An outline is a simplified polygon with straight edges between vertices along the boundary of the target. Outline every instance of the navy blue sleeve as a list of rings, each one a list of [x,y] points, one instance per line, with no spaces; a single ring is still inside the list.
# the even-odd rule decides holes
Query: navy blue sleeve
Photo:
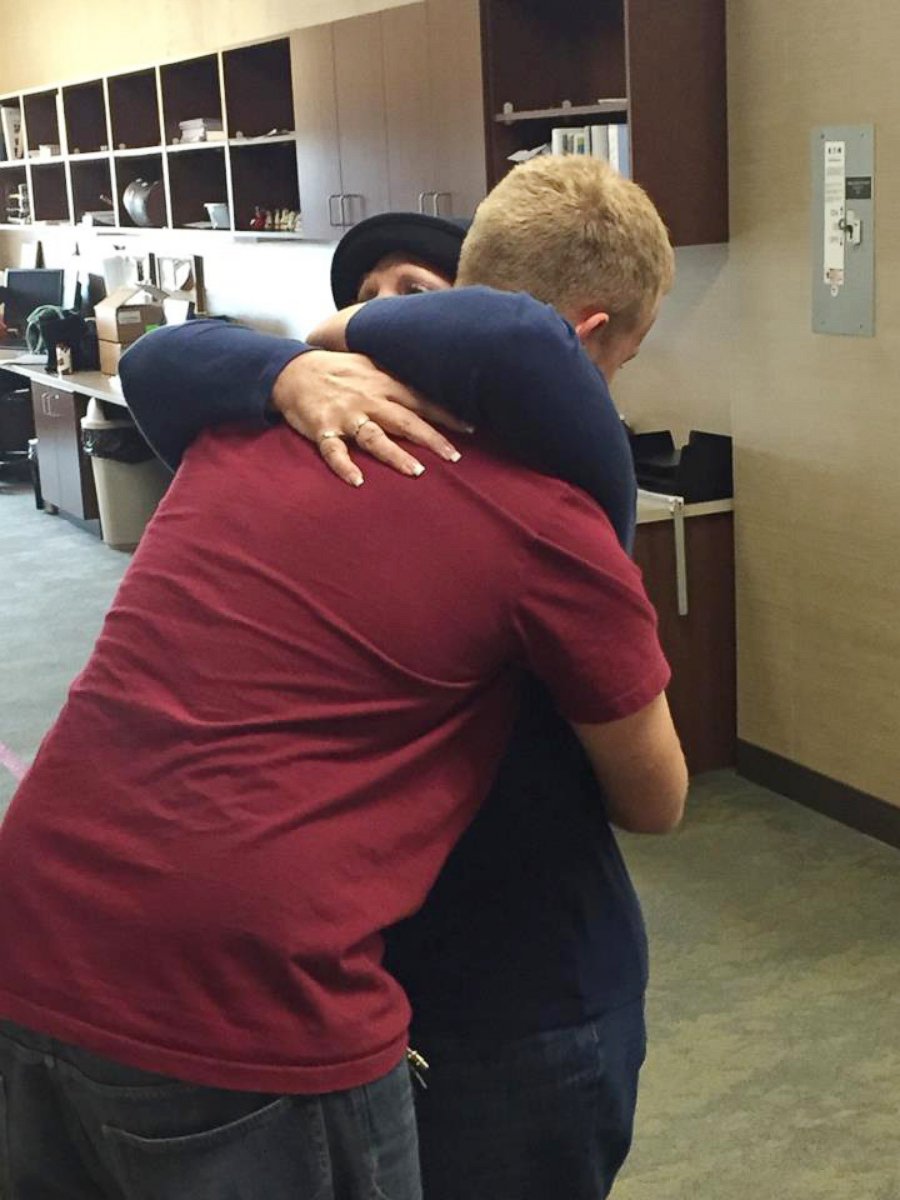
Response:
[[[629,441],[602,375],[590,361],[571,326],[554,310],[526,295],[476,287],[368,302],[348,323],[347,348],[363,354],[477,428],[494,436],[503,449],[525,464],[579,486],[599,502],[611,520],[621,543],[630,551],[633,545],[637,489]]]
[[[309,348],[304,342],[266,335],[239,325],[215,320],[197,320],[161,328],[144,335],[125,352],[119,365],[124,397],[139,428],[159,457],[174,471],[190,443],[205,427],[234,422],[249,422],[262,425],[275,418],[266,408],[275,379],[288,362]]]

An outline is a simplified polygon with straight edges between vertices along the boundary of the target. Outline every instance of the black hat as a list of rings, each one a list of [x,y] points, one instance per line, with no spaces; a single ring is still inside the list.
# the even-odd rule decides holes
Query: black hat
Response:
[[[470,224],[468,220],[432,216],[419,213],[383,213],[364,220],[349,230],[337,245],[332,262],[331,281],[334,302],[339,310],[356,302],[359,287],[365,277],[384,256],[395,253],[409,254],[453,281],[456,276],[462,243]]]

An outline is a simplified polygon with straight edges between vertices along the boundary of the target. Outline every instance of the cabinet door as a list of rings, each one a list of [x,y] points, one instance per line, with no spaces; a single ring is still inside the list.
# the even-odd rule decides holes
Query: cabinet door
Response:
[[[81,519],[94,519],[99,515],[91,461],[84,453],[81,446],[81,418],[86,414],[87,398],[65,391],[55,391],[49,404],[59,428],[59,448],[58,461],[60,485],[59,508]]]
[[[437,189],[435,170],[436,151],[429,67],[427,13],[423,3],[385,10],[381,15],[383,37],[389,203],[392,212],[432,211]]]
[[[660,210],[676,246],[728,241],[729,236],[726,56],[726,5],[723,0],[681,0],[676,4],[661,4],[656,0],[627,0],[629,99],[634,177],[645,187]]]
[[[436,204],[441,216],[471,217],[487,189],[484,98],[482,67],[480,12],[478,0],[427,0],[426,11],[428,26],[428,67],[431,84],[431,125],[435,156],[435,189],[438,193]]]
[[[58,440],[59,423],[52,415],[49,400],[51,390],[34,381],[31,386],[35,428],[38,444],[38,464],[43,498],[46,504],[60,507],[60,486],[58,456]]]
[[[335,77],[333,25],[323,25],[296,31],[291,36],[291,61],[300,195],[304,237],[334,241],[341,233],[340,197],[342,190]]]
[[[334,56],[343,201],[343,223],[349,226],[367,217],[386,211],[389,206],[381,14],[377,13],[334,23]]]

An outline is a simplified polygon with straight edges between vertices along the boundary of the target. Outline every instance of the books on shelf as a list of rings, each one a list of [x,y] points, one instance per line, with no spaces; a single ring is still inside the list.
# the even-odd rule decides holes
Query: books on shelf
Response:
[[[199,117],[179,122],[180,138],[181,143],[190,143],[203,142],[209,140],[224,140],[224,134],[222,118]]]
[[[606,161],[610,161],[609,144],[609,126],[605,125],[593,125],[589,127],[590,133],[590,153],[595,157],[600,158]]]
[[[583,127],[559,127],[551,129],[551,152],[555,154],[584,154],[603,159],[608,162],[624,176],[631,178],[630,143],[630,130],[628,124],[600,124]]]
[[[631,178],[630,127],[626,124],[609,125],[609,161],[623,176]]]
[[[20,159],[24,157],[24,147],[22,135],[22,118],[21,111],[18,106],[0,105],[0,160],[9,160]]]

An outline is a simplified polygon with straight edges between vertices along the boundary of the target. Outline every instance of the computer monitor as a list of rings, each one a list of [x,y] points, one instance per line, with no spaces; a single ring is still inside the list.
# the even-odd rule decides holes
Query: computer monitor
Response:
[[[61,269],[31,269],[9,268],[6,272],[6,289],[4,301],[4,324],[11,330],[15,330],[20,337],[24,336],[27,320],[32,311],[43,305],[62,306],[65,272]]]

